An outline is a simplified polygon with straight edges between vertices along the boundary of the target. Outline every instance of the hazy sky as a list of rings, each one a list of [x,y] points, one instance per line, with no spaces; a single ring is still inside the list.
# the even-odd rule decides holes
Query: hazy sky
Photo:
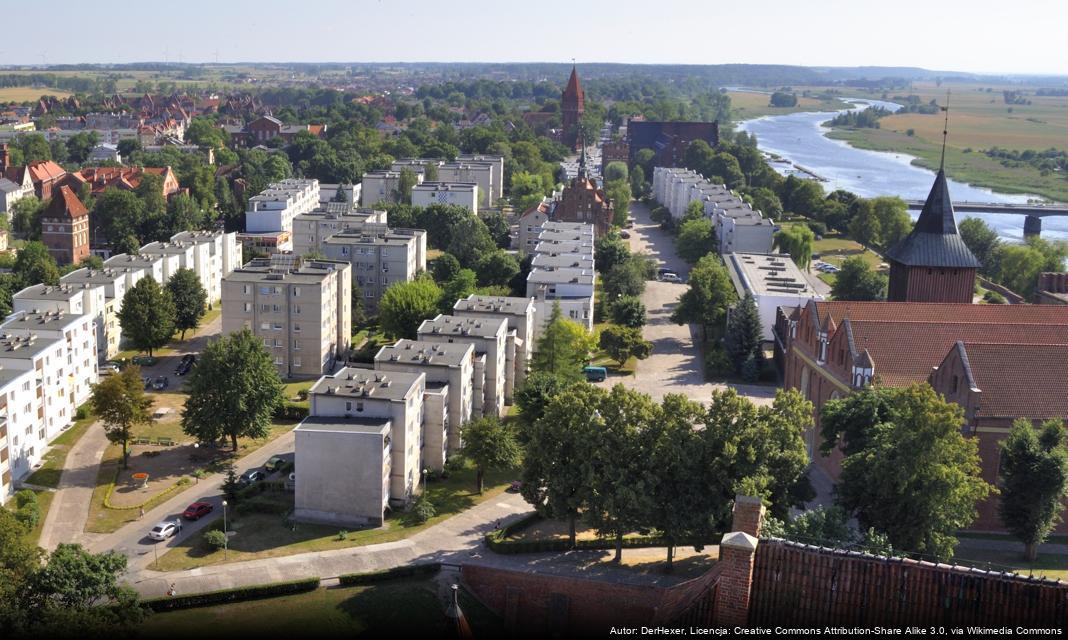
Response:
[[[880,2],[861,0],[579,0],[464,0],[451,2],[424,0],[190,0],[180,3],[79,2],[56,0],[47,20],[24,20],[0,37],[0,64],[162,61],[220,61],[517,61],[659,63],[771,63],[836,66],[881,65],[964,71],[1068,74],[1068,57],[1064,50],[1068,5],[1064,0],[891,0]],[[0,0],[0,16],[33,10],[32,4]]]

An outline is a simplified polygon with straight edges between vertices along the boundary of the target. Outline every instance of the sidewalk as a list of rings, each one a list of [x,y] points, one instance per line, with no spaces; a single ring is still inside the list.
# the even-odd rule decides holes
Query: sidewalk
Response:
[[[95,422],[73,446],[67,456],[54,499],[45,519],[38,545],[50,552],[61,543],[79,543],[89,546],[100,534],[89,534],[84,531],[103,453],[109,444],[101,423]]]

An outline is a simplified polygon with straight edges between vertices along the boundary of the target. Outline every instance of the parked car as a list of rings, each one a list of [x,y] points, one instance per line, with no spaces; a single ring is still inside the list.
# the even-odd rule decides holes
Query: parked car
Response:
[[[152,388],[156,391],[166,389],[169,385],[169,379],[164,376],[160,376],[155,378],[152,384]]]
[[[607,377],[607,371],[605,367],[597,366],[585,366],[583,371],[588,382],[599,382],[604,381]]]
[[[98,371],[100,375],[111,375],[119,373],[121,370],[120,366],[116,363],[112,362],[107,362],[99,366]]]
[[[175,371],[175,375],[179,376],[183,376],[189,373],[196,361],[196,356],[193,354],[186,354],[181,360]]]
[[[149,533],[149,537],[158,541],[164,541],[176,535],[181,531],[182,525],[180,520],[162,521],[154,526]]]
[[[510,485],[506,491],[512,493],[519,493],[522,487],[522,481],[513,481]]]
[[[140,355],[132,357],[131,363],[143,367],[148,367],[156,365],[158,363],[158,359],[153,356],[145,355]]]
[[[183,517],[190,520],[197,520],[213,511],[213,504],[206,502],[199,501],[190,504],[182,514]]]
[[[264,471],[259,469],[255,469],[246,472],[239,477],[238,484],[242,486],[247,486],[263,480],[267,477]]]
[[[274,455],[263,465],[267,473],[272,473],[278,470],[286,463],[286,459],[278,455]]]
[[[667,273],[677,273],[672,269],[664,267],[662,267],[657,269],[657,275],[660,276]]]
[[[664,282],[681,283],[682,280],[677,274],[669,272],[661,275],[660,280]]]

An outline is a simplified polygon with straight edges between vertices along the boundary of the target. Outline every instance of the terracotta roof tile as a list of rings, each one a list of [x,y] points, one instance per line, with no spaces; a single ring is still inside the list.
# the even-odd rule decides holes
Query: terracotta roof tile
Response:
[[[980,417],[1026,418],[1037,419],[1058,418],[1064,420],[1068,414],[1068,344],[1009,344],[984,342],[965,342],[963,346],[974,382],[981,391],[980,402],[976,415]]]
[[[42,218],[55,219],[70,219],[79,218],[88,215],[88,211],[84,205],[69,187],[63,186],[59,188],[58,192],[54,192],[48,206],[42,213]]]

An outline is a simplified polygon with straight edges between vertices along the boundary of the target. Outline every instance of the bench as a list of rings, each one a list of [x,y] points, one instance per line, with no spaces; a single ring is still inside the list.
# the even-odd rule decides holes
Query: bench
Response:
[[[176,442],[172,439],[168,438],[158,438],[156,443],[161,446],[174,446]]]

